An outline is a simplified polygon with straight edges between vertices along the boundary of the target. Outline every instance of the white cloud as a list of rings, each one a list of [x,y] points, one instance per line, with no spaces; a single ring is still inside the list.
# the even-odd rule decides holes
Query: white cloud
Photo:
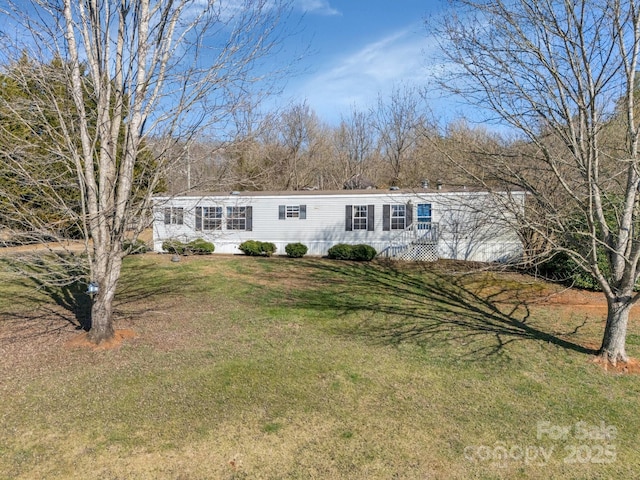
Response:
[[[331,16],[334,15],[340,15],[341,13],[336,9],[331,6],[328,0],[298,0],[297,3],[300,9],[306,12],[315,14]]]
[[[319,71],[295,89],[294,97],[307,99],[309,103],[318,113],[320,117],[332,122],[338,120],[341,114],[347,114],[350,107],[355,104],[359,108],[364,109],[373,105],[379,95],[386,96],[400,83],[422,86],[427,84],[429,77],[429,71],[426,64],[428,50],[433,49],[435,43],[424,34],[419,32],[419,28],[412,26],[364,46],[356,51],[338,58],[331,64],[321,66]]]

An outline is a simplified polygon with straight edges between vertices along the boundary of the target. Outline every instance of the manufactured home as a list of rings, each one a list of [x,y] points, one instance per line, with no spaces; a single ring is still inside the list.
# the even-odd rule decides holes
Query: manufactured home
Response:
[[[154,250],[160,252],[164,240],[190,241],[200,237],[215,244],[215,253],[240,254],[238,246],[247,239],[274,243],[277,248],[276,254],[284,254],[286,244],[300,242],[307,246],[309,255],[324,256],[330,247],[339,243],[372,245],[382,256],[401,259],[430,261],[441,258],[491,262],[505,262],[520,258],[522,250],[515,223],[514,203],[523,209],[525,192],[488,192],[461,187],[451,188],[404,190],[395,189],[385,190],[375,189],[359,190],[207,193],[154,198]]]

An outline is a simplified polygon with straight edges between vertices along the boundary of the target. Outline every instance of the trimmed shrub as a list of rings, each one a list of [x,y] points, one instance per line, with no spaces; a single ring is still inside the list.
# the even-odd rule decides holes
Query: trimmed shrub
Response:
[[[261,254],[260,246],[260,242],[253,240],[248,240],[241,243],[238,248],[246,255],[253,256],[260,256]]]
[[[601,290],[599,283],[590,273],[585,271],[581,268],[571,259],[569,255],[563,252],[558,252],[544,262],[537,266],[535,273],[553,281],[569,286],[596,291]],[[598,256],[598,263],[600,268],[605,274],[610,271],[603,254]]]
[[[328,249],[328,257],[332,259],[343,260],[351,260],[352,251],[353,249],[351,245],[347,244],[337,244]]]
[[[214,253],[215,248],[214,244],[205,240],[201,238],[199,238],[192,241],[187,244],[186,249],[190,254],[199,255],[206,255]]]
[[[182,255],[185,254],[186,246],[184,243],[178,240],[167,240],[162,243],[162,250],[172,254]]]
[[[307,246],[301,243],[297,242],[298,243],[290,243],[285,246],[285,251],[288,257],[295,258],[300,258],[304,256],[308,251]]]
[[[332,259],[343,260],[368,261],[374,259],[377,253],[375,249],[369,245],[363,244],[354,245],[344,244],[336,244],[328,250],[328,257]]]
[[[372,246],[365,244],[354,245],[352,251],[352,260],[361,261],[371,261],[376,256],[377,252]]]
[[[276,251],[276,247],[274,243],[268,242],[264,242],[253,240],[248,240],[241,243],[238,247],[245,255],[252,256],[270,256]]]
[[[168,240],[162,243],[162,249],[168,253],[180,255],[204,255],[213,253],[215,249],[214,244],[201,238],[198,238],[185,244],[178,240]]]
[[[270,242],[260,242],[263,253],[265,255],[269,257],[273,255],[275,252],[277,248],[275,244]]]
[[[128,255],[145,253],[149,251],[149,248],[145,242],[140,239],[138,239],[134,242],[130,240],[125,240],[123,243],[123,249]]]

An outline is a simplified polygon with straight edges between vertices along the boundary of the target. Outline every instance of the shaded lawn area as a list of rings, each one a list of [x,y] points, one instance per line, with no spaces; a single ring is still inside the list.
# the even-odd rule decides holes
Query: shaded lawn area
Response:
[[[603,305],[554,302],[568,293],[546,283],[508,272],[456,271],[453,264],[363,264],[313,259],[226,257],[187,257],[177,264],[161,254],[127,258],[116,306],[117,328],[132,328],[138,336],[115,350],[97,352],[66,347],[82,317],[73,301],[78,292],[46,292],[4,272],[0,289],[0,395],[0,478],[577,478],[633,478],[640,465],[637,449],[640,415],[637,411],[640,376],[607,373],[589,361],[599,343],[604,319]],[[639,356],[637,314],[630,325],[629,355]]]

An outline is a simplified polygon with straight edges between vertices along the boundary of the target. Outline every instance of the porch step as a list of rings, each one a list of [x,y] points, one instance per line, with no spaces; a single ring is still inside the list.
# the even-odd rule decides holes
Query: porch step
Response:
[[[388,258],[413,261],[434,261],[438,260],[438,241],[439,233],[438,224],[429,222],[413,224],[398,234],[379,255]]]

